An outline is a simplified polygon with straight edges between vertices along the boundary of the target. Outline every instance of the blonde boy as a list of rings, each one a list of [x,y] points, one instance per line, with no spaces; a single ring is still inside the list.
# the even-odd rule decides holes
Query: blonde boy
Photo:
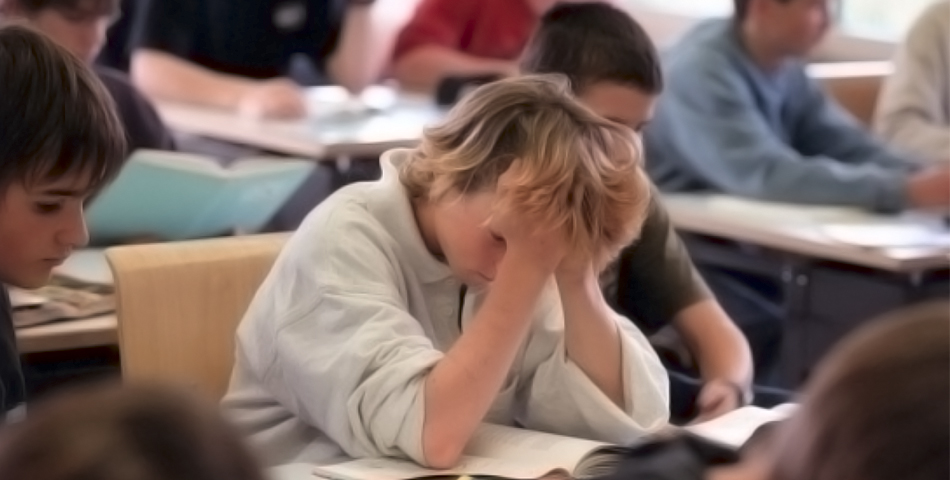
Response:
[[[392,150],[383,157],[383,178],[377,182],[352,185],[335,194],[312,213],[290,241],[251,306],[238,331],[237,362],[225,405],[271,463],[304,462],[325,463],[341,457],[400,456],[434,467],[453,466],[477,425],[486,421],[614,442],[628,442],[667,423],[667,379],[656,355],[635,326],[609,309],[598,287],[597,274],[619,250],[637,237],[650,199],[637,144],[627,130],[602,119],[575,101],[562,77],[536,76],[503,81],[480,88],[452,111],[444,123],[427,131],[418,150]]]

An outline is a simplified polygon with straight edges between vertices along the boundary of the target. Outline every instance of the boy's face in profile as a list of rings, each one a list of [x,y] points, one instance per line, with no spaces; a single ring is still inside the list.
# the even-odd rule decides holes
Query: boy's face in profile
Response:
[[[35,27],[75,55],[85,61],[91,63],[96,57],[105,43],[107,30],[114,20],[115,15],[102,14],[95,11],[91,5],[87,10],[80,1],[80,8],[74,9],[64,9],[50,8],[44,9],[30,16],[29,20]]]
[[[616,123],[626,126],[639,133],[642,129],[653,118],[656,100],[656,95],[646,93],[635,87],[610,81],[599,81],[588,86],[578,93],[578,99],[600,116]]]
[[[83,203],[88,195],[88,179],[75,176],[32,185],[13,181],[0,196],[0,281],[22,288],[38,288],[47,282],[54,267],[62,263],[74,249],[85,245],[89,240],[83,217]]]
[[[457,196],[453,195],[435,204],[432,210],[432,225],[438,252],[433,252],[443,257],[457,278],[467,285],[476,289],[485,287],[494,279],[498,265],[506,252],[506,242],[492,227],[489,221],[492,216],[495,194],[491,192],[481,192]]]
[[[787,1],[771,0],[760,0],[761,4],[755,18],[760,25],[759,30],[768,36],[768,42],[783,54],[795,57],[802,57],[811,52],[824,37],[831,25],[832,17],[832,11],[838,0],[791,0]]]

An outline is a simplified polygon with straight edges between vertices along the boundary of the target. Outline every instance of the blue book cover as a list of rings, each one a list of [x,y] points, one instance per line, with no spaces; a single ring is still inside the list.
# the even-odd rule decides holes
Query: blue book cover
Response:
[[[116,180],[101,193],[89,206],[86,217],[91,239],[96,244],[114,243],[142,237],[165,241],[192,239],[232,233],[257,233],[315,168],[314,161],[278,158],[253,158],[240,160],[223,167],[214,159],[199,155],[176,152],[140,150],[132,155]]]

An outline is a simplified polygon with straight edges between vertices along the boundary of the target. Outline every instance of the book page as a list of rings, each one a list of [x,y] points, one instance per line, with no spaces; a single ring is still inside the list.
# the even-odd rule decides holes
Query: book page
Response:
[[[532,466],[504,460],[469,456],[464,456],[455,468],[447,470],[436,470],[425,468],[407,460],[391,458],[372,458],[360,459],[333,465],[314,467],[313,473],[318,477],[330,480],[403,480],[436,476],[486,475],[515,479],[534,479],[544,477],[556,470],[536,465]]]
[[[14,287],[8,287],[7,289],[11,305],[14,310],[18,309],[38,307],[49,301],[46,298],[29,291]]]
[[[316,467],[315,474],[330,480],[401,480],[436,475],[491,475],[516,479],[533,479],[551,475],[558,478],[558,471],[573,472],[576,466],[589,454],[610,445],[609,444],[504,426],[485,424],[478,429],[467,447],[459,464],[454,469],[441,471],[428,469],[406,460],[388,458],[382,459],[361,459],[335,465]]]
[[[64,263],[53,270],[54,275],[62,277],[83,284],[109,286],[113,285],[114,279],[103,249],[95,249],[91,248],[76,251],[66,259]]]
[[[133,152],[128,161],[152,165],[175,170],[195,172],[215,176],[222,176],[226,171],[215,158],[198,154],[170,151],[141,149]]]
[[[833,240],[839,242],[867,248],[909,247],[940,247],[950,249],[950,231],[945,230],[941,231],[928,228],[922,225],[898,223],[890,224],[834,224],[821,226],[824,234]]]
[[[537,464],[543,471],[559,467],[572,472],[584,457],[601,448],[611,446],[606,443],[598,442],[512,427],[488,424],[483,424],[475,433],[465,450],[466,455],[512,461],[510,462]]]
[[[299,175],[304,176],[308,174],[316,167],[317,161],[303,159],[280,157],[268,157],[249,157],[238,159],[231,163],[227,169],[225,175],[229,177],[256,176],[267,173],[288,172],[299,172]]]
[[[784,404],[771,409],[752,406],[743,407],[706,422],[683,427],[684,430],[712,441],[734,448],[740,448],[762,424],[785,419],[794,411],[794,404]]]

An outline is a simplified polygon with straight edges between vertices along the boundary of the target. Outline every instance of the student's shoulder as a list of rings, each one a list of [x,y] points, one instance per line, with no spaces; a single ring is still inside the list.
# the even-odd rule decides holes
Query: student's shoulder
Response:
[[[670,48],[664,53],[663,58],[669,81],[673,84],[686,80],[692,81],[697,77],[691,74],[699,73],[704,76],[727,74],[733,67],[735,53],[735,46],[731,31],[731,25],[728,20],[715,19],[702,22],[695,26],[686,33]]]
[[[93,69],[106,89],[117,103],[121,103],[130,101],[144,101],[144,97],[132,83],[130,77],[126,73],[106,66],[98,65],[94,65]]]
[[[105,86],[111,90],[112,88],[125,89],[133,89],[130,77],[123,72],[107,66],[97,64],[93,64],[93,69],[100,80]]]
[[[298,229],[298,233],[306,234],[310,236],[322,236],[331,235],[335,236],[335,232],[348,232],[370,228],[381,227],[378,221],[371,213],[370,204],[374,196],[374,188],[375,182],[361,182],[348,185],[336,191],[319,204]]]
[[[378,197],[378,182],[353,184],[339,190],[321,203],[305,220],[288,241],[279,261],[283,268],[298,270],[302,268],[309,272],[320,272],[315,279],[322,286],[330,289],[359,290],[365,293],[391,294],[386,279],[398,278],[405,262],[400,253],[405,247],[400,242],[400,234],[391,230],[390,223],[412,223],[413,219],[381,219],[375,209],[375,204],[386,199]]]
[[[939,1],[932,4],[919,16],[909,30],[907,37],[906,42],[910,44],[923,44],[931,48],[935,44],[940,44],[947,50],[947,36],[950,35],[950,1]]]
[[[389,250],[389,244],[396,243],[383,223],[373,210],[372,204],[379,201],[379,182],[366,182],[348,185],[335,192],[317,206],[300,226],[291,239],[290,244],[295,245],[317,256],[327,258],[344,255],[355,252],[361,255],[368,255],[373,251],[382,251]]]

